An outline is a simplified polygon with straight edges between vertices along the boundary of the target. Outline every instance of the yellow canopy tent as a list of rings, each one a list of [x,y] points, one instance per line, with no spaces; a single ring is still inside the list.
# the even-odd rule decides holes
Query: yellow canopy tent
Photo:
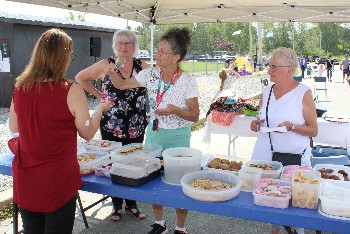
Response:
[[[252,74],[252,70],[251,65],[249,61],[242,57],[238,57],[235,62],[238,67],[239,74],[242,75],[247,75]]]

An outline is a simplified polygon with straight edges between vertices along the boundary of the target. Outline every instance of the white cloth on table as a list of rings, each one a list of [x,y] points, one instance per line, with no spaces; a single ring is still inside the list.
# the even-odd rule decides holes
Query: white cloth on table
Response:
[[[311,88],[301,83],[297,87],[281,97],[280,99],[276,100],[274,93],[272,90],[268,111],[269,127],[276,127],[283,122],[288,121],[296,125],[304,125],[305,121],[303,115],[303,108],[302,101],[304,94]],[[271,133],[271,139],[273,148],[275,152],[280,152],[300,154],[306,149],[301,164],[303,165],[310,166],[311,164],[310,158],[311,154],[310,142],[309,137],[305,136],[290,131],[286,133]],[[269,137],[268,133],[259,132],[257,140],[253,151],[252,158],[254,160],[272,160],[272,155]],[[271,86],[269,86],[264,89],[262,94],[263,100],[263,104],[260,110],[260,119],[265,119],[265,121],[261,126],[267,127],[266,121],[266,108],[267,102],[271,88]]]

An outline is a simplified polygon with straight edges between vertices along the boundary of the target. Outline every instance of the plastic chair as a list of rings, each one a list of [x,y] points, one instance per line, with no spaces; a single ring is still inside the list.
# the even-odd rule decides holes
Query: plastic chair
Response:
[[[293,77],[295,81],[302,82],[302,77],[300,76],[295,76]]]
[[[328,91],[326,84],[327,78],[325,77],[314,77],[314,93],[316,97],[316,91],[325,91],[326,98],[328,98],[327,93],[327,89]],[[324,83],[324,87],[323,85],[322,87],[317,85],[317,83]]]
[[[345,155],[340,155],[338,156],[319,157],[312,157],[311,162],[312,162],[312,166],[314,166],[317,164],[327,164],[344,165],[349,165],[350,163],[350,162],[349,158]]]
[[[264,78],[261,78],[261,81],[262,89],[267,86],[268,86],[269,82],[268,79]]]

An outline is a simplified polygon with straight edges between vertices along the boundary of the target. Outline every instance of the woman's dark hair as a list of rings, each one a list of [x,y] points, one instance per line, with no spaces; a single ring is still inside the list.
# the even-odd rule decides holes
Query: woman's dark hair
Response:
[[[163,35],[160,39],[160,41],[166,41],[170,43],[171,47],[172,50],[174,54],[179,54],[180,56],[178,63],[182,61],[185,57],[187,53],[188,48],[191,42],[191,35],[189,29],[185,28],[172,28]]]

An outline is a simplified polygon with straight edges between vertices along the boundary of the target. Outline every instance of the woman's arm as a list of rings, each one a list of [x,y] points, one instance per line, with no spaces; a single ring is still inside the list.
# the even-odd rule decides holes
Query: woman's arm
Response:
[[[100,61],[81,71],[76,75],[75,80],[78,83],[88,92],[95,96],[98,100],[100,100],[102,96],[100,91],[99,91],[94,87],[90,81],[93,81],[98,79],[102,79],[106,74],[110,68],[109,69],[109,64],[107,59],[104,59]]]
[[[91,140],[99,128],[100,124],[100,121],[102,117],[104,112],[108,111],[110,108],[110,102],[101,103],[96,107],[95,111],[91,117],[89,113],[88,104],[85,94],[82,88],[78,84],[73,84],[69,90],[67,100],[68,106],[71,112],[75,119],[75,124],[78,132],[81,137],[86,140]]]
[[[298,125],[294,124],[294,130],[293,127],[293,123],[287,122],[287,121],[282,123],[281,125],[287,126],[286,127],[288,131],[292,131],[296,133],[304,136],[313,137],[317,136],[318,132],[317,116],[316,111],[316,107],[312,97],[312,93],[310,89],[304,94],[302,102],[303,106],[303,114],[305,121],[305,125]]]
[[[160,115],[168,115],[173,114],[177,115],[182,118],[189,121],[193,122],[197,122],[199,118],[199,106],[198,97],[194,97],[196,98],[191,98],[186,100],[187,105],[188,107],[188,111],[187,109],[183,109],[174,105],[170,104],[168,104],[166,109],[159,109],[154,112]]]
[[[9,128],[12,133],[18,133],[18,127],[17,116],[14,110],[14,105],[13,100],[12,100],[10,108],[9,117]]]

